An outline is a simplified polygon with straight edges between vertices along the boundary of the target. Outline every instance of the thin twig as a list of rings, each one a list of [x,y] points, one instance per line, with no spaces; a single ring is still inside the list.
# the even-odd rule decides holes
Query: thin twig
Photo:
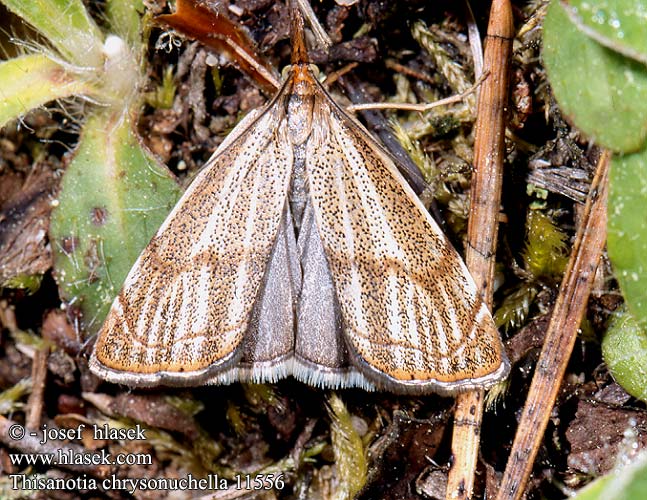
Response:
[[[359,112],[373,131],[379,136],[385,146],[396,159],[399,167],[407,180],[417,194],[422,193],[427,186],[422,174],[417,166],[394,135],[386,119],[378,112],[367,109]],[[325,85],[330,86],[334,81],[338,81],[353,102],[366,102],[366,97],[359,87],[355,78],[346,74],[348,70],[354,68],[353,64],[328,76]],[[306,18],[321,47],[327,50],[332,45],[332,41],[320,24],[313,12],[309,2],[304,0],[297,0],[300,9]],[[369,108],[373,104],[368,104]]]
[[[50,350],[49,344],[36,351],[32,363],[32,391],[29,397],[27,405],[26,428],[32,430],[39,428],[40,426],[44,402],[44,396],[48,366],[47,366]]]
[[[314,12],[308,0],[297,0],[297,4],[302,14],[306,19],[315,38],[319,47],[321,47],[326,53],[333,44],[331,39],[321,25]]]
[[[357,62],[352,62],[333,72],[326,75],[326,78],[323,84],[326,88],[330,88],[332,85],[334,83],[346,74],[350,72],[354,69],[359,65]]]
[[[606,206],[608,186],[608,165],[610,155],[606,150],[600,158],[587,200],[581,224],[577,232],[575,242],[548,328],[545,341],[530,388],[498,495],[496,500],[509,500],[521,498],[527,484],[536,455],[539,448],[577,336],[577,332],[586,308],[595,273],[606,239]]]
[[[423,81],[428,83],[432,85],[436,85],[438,83],[433,78],[426,74],[408,67],[404,65],[399,63],[392,59],[386,59],[384,62],[386,68],[393,70],[399,73],[417,80]]]
[[[468,245],[466,255],[466,263],[475,281],[483,302],[492,307],[494,272],[502,182],[503,163],[505,156],[505,111],[508,95],[509,67],[512,39],[514,32],[512,13],[509,0],[493,0],[491,9],[485,52],[484,74],[491,73],[480,90],[477,111],[475,150],[475,171],[472,178],[470,215],[468,227]],[[448,476],[447,499],[469,499],[472,494],[478,451],[483,408],[484,390],[476,390],[459,395],[456,402],[452,451],[454,460]]]
[[[472,93],[475,92],[487,77],[489,73],[485,72],[475,83],[465,91],[456,95],[430,103],[423,104],[409,103],[376,103],[354,104],[346,107],[349,112],[354,112],[362,110],[376,110],[389,109],[411,111],[425,112],[437,107],[459,102]]]

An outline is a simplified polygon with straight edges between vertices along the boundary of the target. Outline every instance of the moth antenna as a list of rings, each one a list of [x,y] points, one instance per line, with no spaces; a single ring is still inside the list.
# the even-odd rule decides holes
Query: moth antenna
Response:
[[[303,16],[296,0],[289,0],[288,4],[291,20],[291,42],[292,46],[291,63],[294,65],[307,63],[309,62],[305,40],[304,23]]]

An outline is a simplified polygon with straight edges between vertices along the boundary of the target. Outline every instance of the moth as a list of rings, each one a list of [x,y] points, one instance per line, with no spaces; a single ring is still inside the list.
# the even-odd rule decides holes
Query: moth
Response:
[[[490,313],[478,297],[476,286],[459,255],[401,175],[391,157],[358,122],[337,105],[318,80],[318,70],[307,61],[301,16],[293,16],[293,56],[280,90],[265,107],[246,116],[227,137],[194,180],[132,268],[99,333],[90,360],[90,369],[102,379],[131,386],[188,386],[242,382],[273,382],[288,376],[318,387],[380,389],[404,394],[451,393],[490,386],[507,376],[508,363]]]

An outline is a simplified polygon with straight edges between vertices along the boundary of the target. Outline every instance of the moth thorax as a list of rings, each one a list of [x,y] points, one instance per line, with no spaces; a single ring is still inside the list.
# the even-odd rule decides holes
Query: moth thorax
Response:
[[[291,94],[288,103],[288,128],[291,141],[295,146],[302,144],[307,140],[311,133],[312,125],[312,119],[314,100],[312,93],[304,93],[302,94],[295,91],[302,85],[298,84],[294,87],[295,92]]]
[[[289,193],[288,197],[290,204],[295,234],[298,237],[307,201],[309,196],[306,178],[305,168],[306,144],[300,144],[294,148],[294,161]]]

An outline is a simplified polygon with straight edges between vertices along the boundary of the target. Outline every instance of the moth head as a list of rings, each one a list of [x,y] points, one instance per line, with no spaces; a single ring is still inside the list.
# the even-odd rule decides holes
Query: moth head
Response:
[[[301,64],[295,64],[285,67],[282,72],[282,79],[284,82],[291,80],[296,87],[293,88],[293,92],[310,94],[312,90],[305,90],[301,91],[295,90],[302,82],[305,83],[307,88],[316,82],[320,82],[325,79],[325,76],[320,73],[319,69],[316,65],[309,63],[305,63]]]

